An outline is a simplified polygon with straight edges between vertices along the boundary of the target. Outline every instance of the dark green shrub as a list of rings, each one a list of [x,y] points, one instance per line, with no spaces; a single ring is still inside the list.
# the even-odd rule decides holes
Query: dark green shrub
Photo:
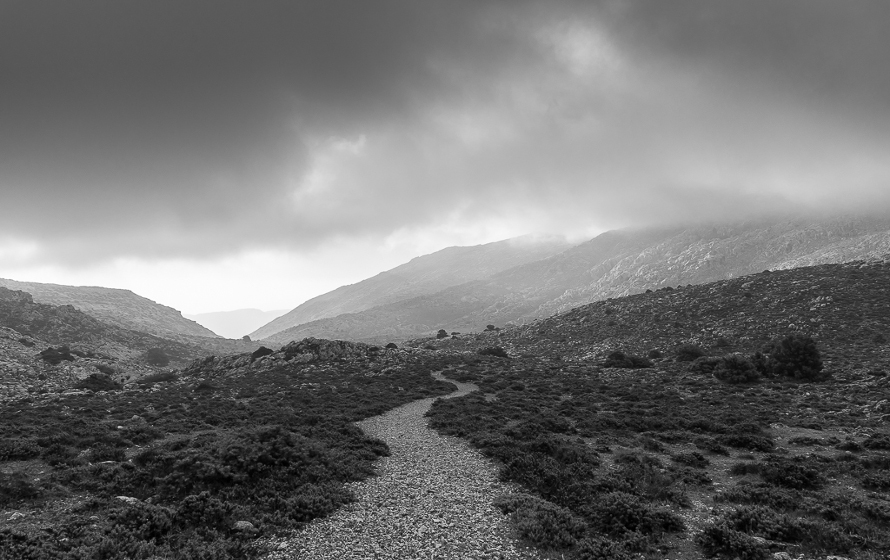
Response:
[[[767,545],[740,531],[730,528],[726,522],[719,522],[705,528],[696,539],[697,543],[708,557],[723,555],[741,560],[763,560],[767,558],[769,551]]]
[[[91,374],[91,375],[73,385],[73,388],[94,391],[108,391],[119,390],[123,388],[121,384],[116,382],[108,376],[103,374]]]
[[[671,458],[676,463],[696,468],[706,468],[710,463],[710,461],[700,453],[693,451],[689,452],[684,452],[672,455]]]
[[[255,360],[260,358],[274,353],[274,351],[264,346],[260,347],[251,354],[251,361],[255,361]]]
[[[27,439],[20,438],[16,439],[6,439],[0,440],[0,461],[26,460],[40,456],[41,449],[37,442],[32,439]]]
[[[647,357],[650,359],[659,359],[663,357],[663,356],[662,352],[656,349],[652,349],[647,353]]]
[[[720,362],[720,358],[702,356],[693,360],[689,367],[689,371],[691,372],[703,374],[712,374]]]
[[[739,383],[748,383],[756,381],[760,379],[761,375],[752,361],[739,354],[729,354],[719,359],[713,371],[713,376],[719,380],[732,384]]]
[[[31,482],[25,474],[17,472],[7,473],[0,471],[0,507],[4,508],[20,501],[33,499],[39,496],[41,493],[40,489]]]
[[[804,380],[817,380],[826,378],[822,374],[823,366],[820,353],[815,342],[811,337],[797,334],[793,334],[774,343],[769,353],[768,367],[774,374]]]
[[[824,482],[824,478],[818,465],[814,464],[805,457],[770,457],[767,462],[761,465],[760,474],[764,481],[787,488],[796,489],[816,489],[822,486]]]
[[[645,358],[632,355],[628,355],[620,351],[614,351],[608,355],[603,364],[604,367],[625,368],[631,368],[635,369],[640,368],[648,368],[652,367],[652,362]]]
[[[436,338],[438,339],[442,339],[447,337],[448,335],[447,331],[443,329],[440,329],[437,333]]]
[[[884,433],[874,433],[862,442],[862,447],[872,450],[890,450],[890,434]]]
[[[583,520],[574,515],[571,511],[530,495],[516,495],[503,497],[496,500],[495,505],[505,513],[510,515],[520,537],[539,547],[554,550],[566,550],[574,547],[580,538],[585,534],[587,527]]]
[[[40,358],[52,365],[57,365],[63,361],[73,361],[76,359],[72,355],[68,346],[61,346],[57,348],[50,347],[40,352]]]
[[[161,348],[150,348],[145,355],[145,360],[148,364],[160,367],[168,366],[170,360],[165,351]]]
[[[480,355],[485,355],[498,357],[503,358],[509,358],[509,356],[503,348],[499,347],[487,347],[479,350],[478,353]]]
[[[398,349],[398,347],[395,343],[389,342],[391,343],[386,344],[385,348],[388,349]]]
[[[677,361],[686,362],[691,362],[700,357],[704,356],[705,354],[704,350],[699,346],[692,344],[683,344],[676,349],[676,357]]]
[[[596,537],[584,538],[579,544],[576,553],[577,560],[631,560],[633,555],[629,553],[624,545],[602,537]]]

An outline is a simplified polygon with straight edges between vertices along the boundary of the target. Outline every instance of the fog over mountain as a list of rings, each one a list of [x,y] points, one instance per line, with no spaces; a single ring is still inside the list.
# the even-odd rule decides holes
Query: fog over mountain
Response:
[[[434,334],[439,328],[449,332],[481,331],[488,325],[523,324],[591,302],[663,288],[721,280],[768,270],[879,258],[890,253],[890,217],[870,218],[848,217],[833,219],[787,218],[721,224],[616,230],[605,233],[552,256],[517,266],[433,293],[374,307],[361,312],[310,321],[264,337],[264,343],[283,344],[309,336],[325,338],[384,342]],[[337,298],[338,290],[322,296],[328,300]]]
[[[773,212],[888,211],[890,190],[890,36],[890,4],[883,0],[832,0],[518,1],[345,2],[245,3],[88,0],[84,2],[5,2],[0,8],[0,253],[0,276],[48,283],[126,288],[188,313],[244,308],[292,309],[306,300],[446,247],[474,245],[536,232],[568,234],[579,241],[611,229],[752,218]]]

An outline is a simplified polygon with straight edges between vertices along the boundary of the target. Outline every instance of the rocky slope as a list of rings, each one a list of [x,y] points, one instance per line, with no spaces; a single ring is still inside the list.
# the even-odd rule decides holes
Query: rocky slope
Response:
[[[810,264],[840,262],[872,257],[890,252],[890,219],[843,218],[830,220],[810,219],[749,222],[730,225],[611,231],[556,255],[437,292],[355,313],[305,323],[268,337],[269,342],[280,344],[309,336],[375,341],[406,339],[430,333],[442,328],[448,331],[480,331],[488,324],[523,324],[594,301],[683,284],[696,284],[740,276],[768,269],[777,270]]]
[[[136,360],[151,348],[160,348],[174,361],[188,361],[206,353],[205,349],[195,345],[190,345],[141,332],[125,329],[104,323],[69,305],[59,306],[35,303],[30,294],[0,287],[0,326],[17,332],[25,338],[30,337],[52,345],[67,345],[73,350],[96,354],[119,360]]]
[[[348,313],[352,313],[437,292],[449,287],[484,278],[513,267],[545,258],[561,252],[571,246],[564,239],[555,237],[539,237],[528,236],[469,247],[450,247],[434,253],[415,258],[407,263],[355,284],[344,286],[308,301],[250,334],[252,339],[267,338],[286,329],[312,321]]]
[[[823,349],[827,368],[848,370],[867,365],[890,372],[890,253],[880,259],[780,270],[699,285],[688,285],[676,288],[667,287],[646,293],[591,303],[545,319],[503,330],[462,335],[441,340],[430,338],[414,340],[409,344],[453,351],[475,351],[483,347],[500,346],[513,356],[539,356],[567,364],[597,364],[615,350],[642,356],[655,349],[669,359],[680,344],[693,344],[717,356],[734,351],[752,353],[774,338],[794,333],[813,336]]]
[[[32,295],[35,302],[52,305],[71,305],[89,315],[105,323],[126,329],[139,331],[166,338],[176,338],[180,336],[217,337],[215,333],[193,321],[185,318],[175,309],[157,303],[127,290],[100,287],[70,286],[30,282],[23,282],[0,278],[0,287],[27,292]]]

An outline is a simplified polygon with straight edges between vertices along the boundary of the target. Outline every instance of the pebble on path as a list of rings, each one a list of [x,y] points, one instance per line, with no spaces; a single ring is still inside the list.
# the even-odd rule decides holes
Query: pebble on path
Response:
[[[459,438],[442,436],[428,428],[425,415],[435,399],[430,398],[413,402],[378,416],[357,423],[369,435],[387,443],[392,454],[375,462],[378,476],[347,485],[357,499],[328,517],[315,520],[300,531],[270,543],[276,550],[264,556],[264,560],[441,559],[536,559],[541,557],[515,540],[508,518],[491,504],[497,496],[512,492],[513,488],[497,480],[497,467]],[[459,389],[444,398],[462,396],[477,389],[474,385],[455,382],[437,374],[436,378],[453,382]]]

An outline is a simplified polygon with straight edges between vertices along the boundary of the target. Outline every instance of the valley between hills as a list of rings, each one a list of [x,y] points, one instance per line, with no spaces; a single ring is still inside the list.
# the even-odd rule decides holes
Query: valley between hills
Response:
[[[846,219],[608,233],[570,248],[548,239],[540,245],[506,244],[447,252],[444,269],[458,269],[462,256],[490,265],[475,276],[439,274],[436,253],[394,273],[330,293],[275,320],[246,340],[227,340],[136,294],[70,290],[8,283],[0,294],[0,558],[30,559],[285,558],[630,558],[877,559],[890,555],[890,232],[886,222]]]

